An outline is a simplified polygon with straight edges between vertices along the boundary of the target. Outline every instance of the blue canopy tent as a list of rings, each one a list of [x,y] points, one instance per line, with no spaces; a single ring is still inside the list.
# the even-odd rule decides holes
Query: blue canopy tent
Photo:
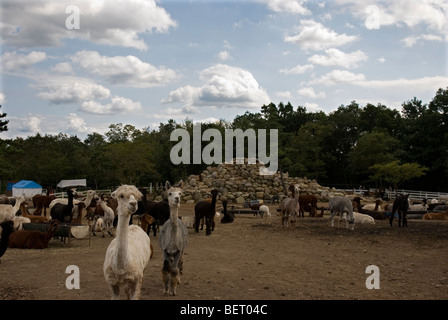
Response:
[[[19,196],[24,195],[30,197],[31,197],[37,194],[41,194],[42,192],[42,186],[33,181],[27,180],[21,180],[12,186],[12,196]]]

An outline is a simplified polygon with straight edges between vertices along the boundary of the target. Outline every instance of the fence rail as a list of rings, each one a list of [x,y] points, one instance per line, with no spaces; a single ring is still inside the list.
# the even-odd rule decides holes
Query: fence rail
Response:
[[[392,200],[396,198],[396,194],[409,194],[409,199],[413,200],[434,199],[441,199],[448,200],[448,193],[440,192],[423,191],[413,190],[400,189],[396,191],[385,190],[385,196]],[[343,191],[347,193],[350,193],[364,195],[367,191],[369,194],[373,194],[378,191],[375,189],[335,189],[338,191]]]

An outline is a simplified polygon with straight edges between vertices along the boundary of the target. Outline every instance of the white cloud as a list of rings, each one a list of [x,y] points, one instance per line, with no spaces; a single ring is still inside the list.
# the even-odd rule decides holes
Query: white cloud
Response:
[[[37,133],[42,131],[41,125],[42,121],[43,120],[41,116],[34,115],[30,113],[26,115],[28,116],[18,117],[11,117],[9,118],[10,122],[10,126],[9,127],[16,131],[21,133],[22,134],[32,134]]]
[[[306,102],[305,104],[304,102],[304,107],[308,110],[306,111],[312,112],[316,112],[321,110],[321,109],[318,104],[314,103],[312,103]]]
[[[1,93],[0,94],[0,105],[1,105],[7,102],[5,94]],[[1,111],[0,109],[0,113],[1,115]]]
[[[311,87],[305,87],[300,89],[299,88],[298,93],[301,97],[302,96],[314,99],[319,98],[325,98],[325,93],[323,92],[316,93],[314,89]]]
[[[307,9],[304,5],[305,1],[291,0],[260,0],[265,3],[266,3],[269,9],[275,12],[282,12],[292,14],[306,15],[310,15],[311,11]]]
[[[328,48],[341,46],[352,42],[358,40],[358,36],[349,36],[345,34],[339,34],[334,31],[327,28],[320,23],[316,22],[312,20],[302,20],[297,34],[293,36],[285,36],[284,41],[292,43],[298,45],[305,50],[315,50],[315,51],[327,49]]]
[[[73,68],[72,67],[70,63],[66,62],[56,64],[53,68],[52,66],[52,71],[61,74],[65,73],[70,74],[74,74]]]
[[[155,0],[137,0],[95,1],[81,0],[74,2],[80,12],[80,28],[76,30],[67,29],[64,22],[71,17],[66,13],[66,9],[69,5],[73,5],[73,1],[67,0],[50,1],[44,0],[31,1],[25,0],[2,0],[2,7],[8,9],[8,14],[3,14],[3,22],[0,26],[0,31],[4,42],[9,45],[26,47],[61,46],[64,39],[82,39],[96,43],[116,46],[131,47],[143,50],[147,50],[147,44],[140,38],[141,34],[156,32],[168,32],[170,28],[176,27],[177,23],[172,19],[168,12],[157,4]]]
[[[281,69],[280,72],[281,73],[288,75],[291,74],[303,74],[313,69],[314,67],[315,66],[309,64],[307,65],[298,65],[290,69]]]
[[[185,86],[170,92],[169,97],[161,102],[168,103],[182,102],[188,105],[201,106],[230,107],[244,107],[248,108],[257,107],[270,102],[269,97],[264,89],[260,87],[258,83],[250,72],[243,69],[222,64],[218,64],[204,70],[200,74],[200,79],[204,84],[200,87]]]
[[[321,78],[314,79],[308,82],[309,85],[320,84],[327,86],[332,86],[338,84],[345,83],[362,82],[366,80],[364,74],[357,74],[344,70],[334,70],[330,72],[320,77]]]
[[[72,103],[90,100],[103,99],[110,96],[110,90],[103,86],[97,84],[86,78],[68,76],[48,77],[40,79],[36,77],[36,82],[35,86],[45,91],[40,91],[37,95],[40,99],[47,100],[51,103],[55,104]]]
[[[163,67],[156,67],[148,63],[142,61],[138,58],[132,55],[124,56],[116,56],[112,57],[102,56],[96,51],[80,51],[71,57],[73,62],[78,64],[84,69],[93,74],[97,74],[108,82],[115,84],[120,84],[143,88],[144,87],[151,87],[164,85],[178,78],[178,76],[174,70]]]
[[[7,72],[12,72],[21,70],[25,70],[34,64],[41,62],[47,59],[46,53],[41,51],[33,51],[27,54],[22,54],[15,51],[11,52],[6,52],[2,55],[0,59],[0,63],[3,69]]]
[[[446,88],[448,81],[448,77],[440,76],[435,76],[433,77],[424,77],[412,79],[401,78],[397,79],[387,80],[372,80],[362,81],[354,83],[360,86],[373,89],[392,90],[402,92],[402,91],[413,92],[414,96],[419,96],[418,93],[427,95],[427,92],[434,92],[439,88]]]
[[[343,5],[348,5],[355,16],[365,21],[374,19],[380,29],[382,26],[395,25],[400,26],[405,25],[408,27],[413,28],[419,25],[426,27],[443,35],[448,31],[448,4],[446,1],[432,0],[389,0],[377,1],[371,8],[372,10],[365,10],[368,6],[363,2],[355,0],[337,0],[336,3]]]
[[[419,40],[434,41],[438,41],[442,42],[444,39],[440,36],[432,34],[422,34],[418,36],[410,36],[405,38],[401,40],[404,44],[405,47],[413,47]]]
[[[308,61],[314,64],[325,66],[334,66],[343,67],[349,69],[358,67],[359,63],[363,61],[367,61],[368,58],[366,54],[360,50],[355,51],[350,53],[345,53],[339,50],[334,48],[329,49],[325,50],[326,55],[314,55],[309,58]]]
[[[81,106],[80,110],[87,113],[105,115],[123,113],[129,113],[138,111],[142,109],[140,102],[135,102],[130,99],[117,96],[111,97],[111,102],[107,104],[102,104],[95,101],[84,101]]]
[[[68,128],[71,131],[82,133],[86,133],[94,131],[90,129],[84,119],[81,118],[74,113],[70,113],[68,120],[69,121]]]
[[[229,52],[225,50],[222,51],[217,54],[217,56],[220,60],[224,61],[228,60],[232,58]]]

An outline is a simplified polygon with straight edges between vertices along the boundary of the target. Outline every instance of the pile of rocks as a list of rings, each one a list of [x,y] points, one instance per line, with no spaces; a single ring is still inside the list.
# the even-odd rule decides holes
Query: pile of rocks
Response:
[[[215,188],[219,191],[218,200],[226,200],[230,203],[242,204],[246,201],[257,200],[270,201],[273,196],[278,196],[280,201],[287,196],[283,187],[281,176],[279,172],[273,175],[260,175],[260,168],[264,167],[261,163],[253,164],[247,164],[247,160],[244,164],[221,164],[216,167],[207,167],[200,175],[190,175],[183,184],[183,194],[182,201],[188,203],[195,203],[205,198],[211,198],[210,191]],[[320,201],[327,201],[332,191],[330,188],[321,186],[314,180],[310,180],[306,178],[289,177],[288,173],[284,173],[283,176],[285,188],[292,184],[299,184],[302,192],[310,193],[316,195]]]

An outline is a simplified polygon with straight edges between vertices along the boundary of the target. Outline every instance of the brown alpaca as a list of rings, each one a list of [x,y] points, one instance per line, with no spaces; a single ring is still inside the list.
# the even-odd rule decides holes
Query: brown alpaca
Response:
[[[44,216],[38,216],[29,214],[25,203],[21,203],[20,205],[20,209],[21,213],[22,216],[30,219],[32,223],[43,223],[48,222],[47,218]]]
[[[9,241],[9,248],[34,249],[41,249],[48,248],[48,243],[55,233],[57,226],[57,222],[53,221],[50,226],[49,230],[47,232],[43,232],[35,230],[21,230],[13,232],[10,236]]]

